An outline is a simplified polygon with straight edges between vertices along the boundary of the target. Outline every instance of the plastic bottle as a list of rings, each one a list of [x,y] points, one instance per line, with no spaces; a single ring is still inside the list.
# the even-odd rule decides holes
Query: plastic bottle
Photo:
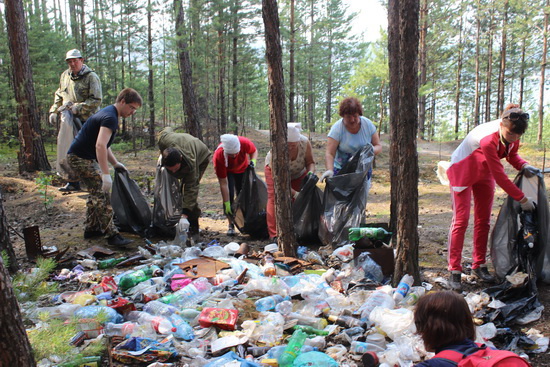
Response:
[[[176,329],[172,334],[177,338],[189,341],[194,339],[194,331],[187,321],[185,321],[182,317],[177,314],[173,314],[168,317],[169,320]]]
[[[153,265],[131,273],[124,276],[120,278],[118,285],[121,290],[125,291],[129,289],[142,282],[152,278],[154,273],[159,273],[161,269]]]
[[[360,312],[362,321],[366,322],[369,320],[369,316],[373,309],[378,306],[387,308],[392,309],[395,307],[395,302],[391,296],[383,291],[378,290],[373,292],[363,305],[359,308],[358,312]]]
[[[295,330],[291,337],[285,350],[278,360],[280,367],[288,367],[292,366],[294,361],[300,352],[306,338],[307,338],[307,334],[300,330]]]
[[[124,322],[126,323],[119,324],[111,323],[107,323],[104,327],[103,331],[105,335],[110,336],[120,336],[124,337],[127,335],[131,334],[134,330],[136,325],[132,322]]]
[[[295,330],[300,330],[310,335],[316,335],[325,336],[329,334],[329,332],[325,330],[322,330],[314,328],[310,326],[300,325],[296,325],[292,327]]]
[[[264,257],[264,266],[263,268],[264,272],[264,276],[269,276],[267,277],[275,276],[276,274],[276,269],[274,263],[273,257],[269,254]]]
[[[255,302],[256,310],[260,312],[262,312],[270,310],[275,309],[276,305],[284,301],[285,297],[278,295],[271,295],[273,296],[264,297],[260,299],[259,299]]]
[[[387,236],[392,234],[392,232],[388,232],[383,228],[379,228],[363,227],[361,228],[350,228],[348,237],[350,241],[357,241],[364,237],[371,239],[379,240],[383,240]]]
[[[405,297],[409,291],[410,288],[414,282],[414,278],[411,275],[405,274],[399,283],[393,295],[393,300],[397,303],[401,302]]]
[[[312,317],[300,314],[295,312],[292,312],[286,317],[290,320],[297,320],[297,324],[302,325],[311,326],[317,329],[324,329],[327,325],[328,324],[326,320],[327,319],[322,318]]]
[[[276,305],[275,307],[275,311],[286,317],[288,315],[292,312],[293,306],[292,302],[289,300],[284,300]]]
[[[168,317],[169,316],[177,312],[178,310],[177,308],[168,304],[163,303],[157,300],[154,300],[149,302],[143,307],[143,311],[144,311],[153,315],[159,315]]]
[[[350,328],[355,327],[360,327],[364,326],[364,322],[360,320],[350,316],[344,316],[328,315],[328,320],[337,324],[343,326]]]
[[[423,287],[411,287],[407,295],[401,302],[401,304],[408,306],[412,306],[416,304],[417,303],[419,298],[425,294],[425,288]]]
[[[353,341],[351,344],[350,350],[349,351],[354,354],[364,354],[368,352],[381,352],[385,350],[377,345],[366,342],[357,341]]]
[[[98,269],[104,269],[111,268],[124,261],[128,259],[127,257],[123,257],[119,258],[114,258],[98,261],[97,265]]]
[[[183,288],[174,293],[170,295],[165,296],[159,299],[159,301],[165,303],[169,303],[176,306],[180,308],[187,308],[191,306],[194,306],[209,296],[212,286],[206,278],[198,278]]]
[[[150,314],[146,312],[138,311],[130,311],[126,317],[129,321],[135,321],[142,325],[148,325],[152,326],[157,333],[166,335],[171,333],[176,332],[176,329],[168,319],[162,316],[155,316]]]
[[[78,263],[82,266],[86,268],[92,269],[96,269],[98,268],[98,264],[96,260],[90,259],[85,259],[83,260],[79,260]]]

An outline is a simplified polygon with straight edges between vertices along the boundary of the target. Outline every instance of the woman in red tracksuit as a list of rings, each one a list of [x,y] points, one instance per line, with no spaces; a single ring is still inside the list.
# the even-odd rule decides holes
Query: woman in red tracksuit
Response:
[[[468,224],[470,213],[472,194],[474,199],[474,223],[472,273],[484,281],[494,281],[494,277],[489,274],[485,262],[491,213],[496,182],[506,193],[519,202],[523,210],[534,210],[534,204],[532,199],[525,196],[523,192],[508,178],[500,161],[504,157],[515,169],[520,170],[528,167],[528,171],[537,171],[518,155],[519,139],[528,127],[529,115],[521,110],[517,104],[509,104],[502,113],[501,118],[478,126],[469,133],[452,155],[451,164],[447,171],[450,184],[453,209],[453,217],[449,233],[448,248],[448,269],[451,273],[449,284],[453,290],[461,290],[462,256],[464,237]]]

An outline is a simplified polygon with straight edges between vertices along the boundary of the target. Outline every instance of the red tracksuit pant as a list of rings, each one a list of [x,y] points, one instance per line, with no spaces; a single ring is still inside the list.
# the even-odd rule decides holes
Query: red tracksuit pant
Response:
[[[470,215],[472,194],[474,201],[474,226],[473,243],[472,268],[475,269],[486,262],[486,258],[489,232],[490,228],[490,217],[492,209],[495,187],[495,181],[493,177],[489,175],[489,177],[476,183],[460,192],[451,190],[452,203],[453,209],[453,218],[449,232],[448,245],[448,270],[451,271],[455,270],[462,271],[462,253],[464,242],[465,233],[468,225]]]

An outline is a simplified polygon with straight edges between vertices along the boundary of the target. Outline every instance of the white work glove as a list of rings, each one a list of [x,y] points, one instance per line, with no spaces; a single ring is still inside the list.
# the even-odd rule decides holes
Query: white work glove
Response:
[[[69,101],[68,101],[57,109],[58,112],[62,112],[71,109],[74,104],[73,102]]]
[[[190,224],[187,218],[182,217],[179,221],[178,224],[178,228],[180,232],[184,232],[188,231]]]
[[[103,174],[101,175],[102,181],[102,191],[106,193],[109,193],[111,189],[112,185],[112,179],[110,175],[111,174]]]
[[[73,114],[74,115],[78,114],[77,104],[73,104],[70,108],[70,109]]]
[[[531,198],[527,197],[525,197],[526,201],[524,202],[520,202],[521,209],[524,211],[533,211],[535,210],[535,206],[534,202]]]
[[[524,175],[526,178],[530,178],[541,173],[541,170],[535,167],[528,164],[525,164],[522,168]]]
[[[321,182],[323,182],[326,180],[324,179],[330,178],[334,176],[334,174],[333,170],[328,170],[324,172],[320,179]]]
[[[58,115],[55,113],[50,113],[49,117],[49,121],[48,119],[50,125],[54,125],[56,124],[58,119]]]
[[[294,191],[292,194],[293,201],[294,200],[296,200],[297,196],[298,198],[299,192],[300,191]]]
[[[115,169],[119,169],[124,171],[128,171],[128,170],[122,163],[118,162],[113,166]]]

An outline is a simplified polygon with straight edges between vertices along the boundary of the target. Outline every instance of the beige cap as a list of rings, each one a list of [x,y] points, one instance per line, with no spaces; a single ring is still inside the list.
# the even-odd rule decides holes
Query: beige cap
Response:
[[[83,58],[79,50],[77,49],[71,49],[73,50],[69,50],[66,54],[66,60],[78,58]]]

